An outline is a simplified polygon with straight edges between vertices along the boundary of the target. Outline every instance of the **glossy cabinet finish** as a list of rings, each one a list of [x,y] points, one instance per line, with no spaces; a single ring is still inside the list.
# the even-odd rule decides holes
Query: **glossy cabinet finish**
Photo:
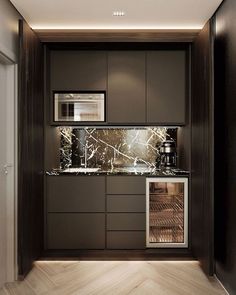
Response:
[[[145,52],[127,51],[114,51],[108,52],[108,123],[141,123],[145,122],[146,113],[145,112]]]
[[[185,124],[185,108],[187,88],[186,81],[186,51],[180,50],[167,50],[163,51],[148,51],[147,56],[147,123],[151,123],[181,125]]]

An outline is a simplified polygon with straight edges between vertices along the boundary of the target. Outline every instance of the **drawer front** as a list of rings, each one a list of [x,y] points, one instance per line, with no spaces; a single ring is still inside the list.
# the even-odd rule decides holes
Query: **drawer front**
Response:
[[[146,196],[144,195],[107,195],[107,212],[146,212]]]
[[[51,176],[47,178],[47,211],[50,212],[105,212],[105,177],[101,176],[61,176],[55,177]]]
[[[107,232],[107,248],[110,249],[145,249],[145,231],[109,231],[111,232]]]
[[[146,194],[145,177],[141,176],[108,176],[107,179],[107,194],[121,194],[119,195],[126,194]]]
[[[105,214],[101,213],[86,213],[82,214],[76,213],[51,213],[47,215],[47,243],[48,249],[105,249]]]
[[[145,230],[146,226],[146,222],[145,217],[146,217],[145,213],[108,213],[107,216],[107,230]]]

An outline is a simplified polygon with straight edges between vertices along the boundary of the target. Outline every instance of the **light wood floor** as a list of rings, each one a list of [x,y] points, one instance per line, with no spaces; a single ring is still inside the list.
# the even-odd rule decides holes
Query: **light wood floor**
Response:
[[[84,295],[88,294],[101,295],[114,295],[118,294],[145,295],[153,294],[162,295],[203,295],[226,294],[215,280],[207,278],[200,269],[198,262],[192,261],[179,262],[127,261],[87,261],[75,262],[71,261],[57,262],[36,262],[34,268],[23,282],[19,282],[7,284],[4,289],[0,291],[0,295],[14,294],[19,295],[47,295]]]

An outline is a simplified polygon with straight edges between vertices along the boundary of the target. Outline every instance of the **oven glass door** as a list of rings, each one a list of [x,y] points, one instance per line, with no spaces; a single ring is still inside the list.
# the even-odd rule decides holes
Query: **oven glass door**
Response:
[[[105,122],[105,93],[54,93],[54,121],[59,122],[94,122],[92,121],[101,122]]]
[[[177,178],[173,177],[167,178],[160,178],[148,178],[146,183],[147,187],[147,247],[169,248],[178,247],[188,247],[188,178]]]

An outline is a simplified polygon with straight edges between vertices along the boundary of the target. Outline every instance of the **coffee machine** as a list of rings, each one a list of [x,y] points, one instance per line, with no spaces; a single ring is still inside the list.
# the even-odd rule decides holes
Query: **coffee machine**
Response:
[[[174,140],[166,140],[165,142],[164,140],[158,148],[159,154],[156,162],[157,168],[166,169],[176,168],[177,156],[176,145]]]

